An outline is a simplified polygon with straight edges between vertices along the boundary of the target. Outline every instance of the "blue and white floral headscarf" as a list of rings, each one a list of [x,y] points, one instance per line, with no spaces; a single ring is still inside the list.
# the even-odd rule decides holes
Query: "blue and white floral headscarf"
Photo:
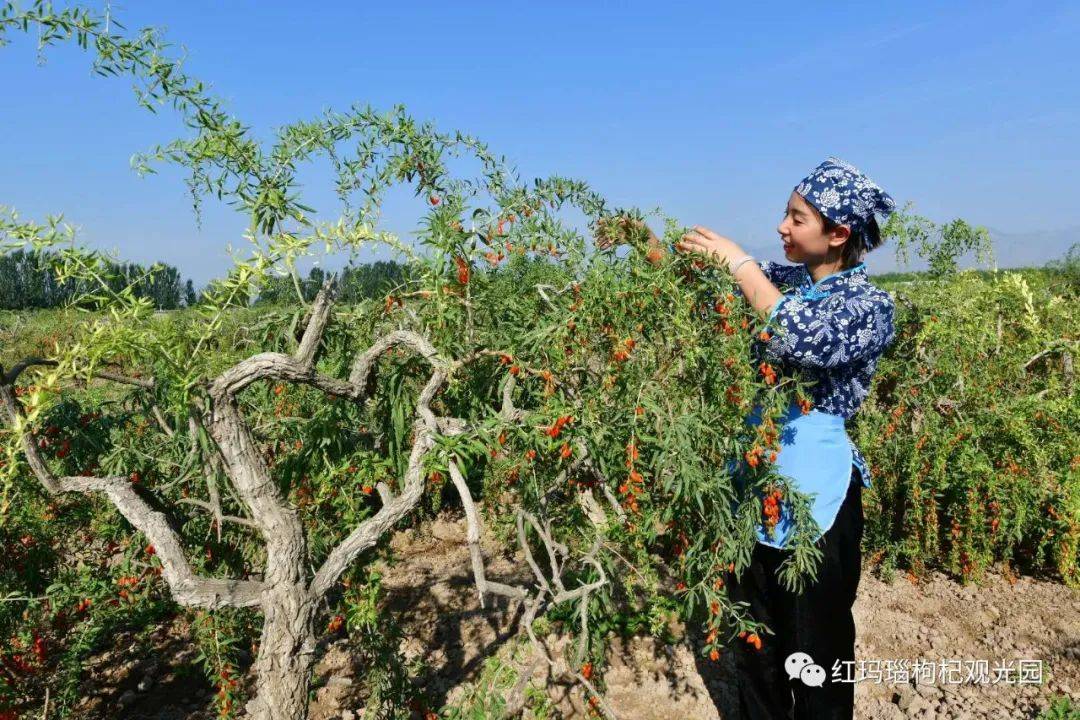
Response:
[[[795,187],[795,191],[832,221],[849,227],[853,236],[861,237],[866,251],[876,248],[881,242],[880,229],[874,216],[875,212],[886,219],[896,208],[895,201],[867,176],[850,164],[835,157],[830,157],[817,167]]]

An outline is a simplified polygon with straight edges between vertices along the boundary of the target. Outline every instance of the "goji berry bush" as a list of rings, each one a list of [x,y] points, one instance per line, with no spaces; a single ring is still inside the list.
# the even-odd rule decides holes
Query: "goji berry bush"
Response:
[[[898,340],[879,366],[875,387],[855,424],[854,439],[865,451],[877,484],[868,496],[867,545],[887,567],[898,563],[918,574],[938,565],[961,577],[979,577],[992,562],[1005,560],[1028,572],[1052,572],[1074,587],[1080,582],[1077,552],[1080,535],[1080,435],[1073,358],[1077,348],[1075,267],[1040,271],[1004,272],[985,277],[968,271],[943,280],[925,280],[890,288],[898,301]]]

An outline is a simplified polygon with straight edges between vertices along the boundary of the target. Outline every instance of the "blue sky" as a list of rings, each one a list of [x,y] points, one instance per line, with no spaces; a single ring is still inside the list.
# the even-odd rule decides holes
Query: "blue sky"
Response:
[[[516,164],[523,179],[558,174],[585,180],[617,205],[658,206],[688,224],[705,224],[765,258],[781,259],[775,227],[791,188],[818,162],[833,153],[862,168],[900,202],[939,222],[961,217],[1000,232],[1015,244],[1047,236],[1045,256],[1056,256],[1062,234],[1080,226],[1075,184],[1080,147],[1080,5],[1065,2],[951,3],[677,3],[543,2],[398,3],[145,1],[111,4],[128,29],[154,24],[185,49],[188,72],[207,81],[235,115],[267,138],[275,127],[360,102],[384,109],[401,102],[416,117],[476,135]],[[245,220],[227,208],[208,204],[201,231],[195,224],[180,174],[172,170],[140,180],[129,168],[130,155],[184,133],[167,107],[154,116],[136,106],[127,80],[93,77],[87,57],[73,48],[52,49],[39,67],[32,40],[16,36],[0,52],[4,99],[0,107],[0,202],[31,218],[62,210],[89,243],[137,261],[166,260],[202,283],[227,266],[226,244],[240,244]],[[414,227],[416,206],[395,196],[384,214],[386,228],[406,234]],[[321,209],[334,210],[330,187],[314,182],[308,199]],[[866,258],[871,272],[896,266],[887,246]]]

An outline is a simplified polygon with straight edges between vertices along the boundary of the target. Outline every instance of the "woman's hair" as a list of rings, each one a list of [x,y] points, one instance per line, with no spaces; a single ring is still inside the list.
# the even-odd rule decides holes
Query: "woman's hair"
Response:
[[[862,259],[863,254],[862,250],[863,246],[861,231],[857,232],[851,232],[842,249],[841,262],[842,269],[848,269],[858,264]],[[812,204],[808,203],[813,210],[822,221],[824,232],[828,233],[841,226],[840,224],[833,221],[822,213]]]

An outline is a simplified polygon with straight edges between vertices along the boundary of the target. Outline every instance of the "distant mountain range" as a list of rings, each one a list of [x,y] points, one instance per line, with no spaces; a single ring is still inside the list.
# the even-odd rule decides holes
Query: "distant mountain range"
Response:
[[[1072,245],[1080,242],[1080,225],[1054,230],[1041,230],[1018,233],[1011,233],[988,228],[992,240],[997,269],[1022,267],[1043,266],[1049,261],[1063,259]],[[873,274],[897,271],[919,271],[928,269],[927,262],[910,258],[906,267],[897,262],[893,248],[887,243],[868,255],[866,261],[868,272]],[[748,246],[747,251],[761,259],[769,259],[784,263],[788,262],[776,244],[765,246]],[[973,252],[960,258],[960,265],[963,269],[980,267]]]
[[[1052,260],[1062,259],[1073,244],[1080,243],[1080,225],[1055,230],[1045,230],[1022,233],[1008,233],[988,228],[993,242],[998,268],[1041,266]]]

